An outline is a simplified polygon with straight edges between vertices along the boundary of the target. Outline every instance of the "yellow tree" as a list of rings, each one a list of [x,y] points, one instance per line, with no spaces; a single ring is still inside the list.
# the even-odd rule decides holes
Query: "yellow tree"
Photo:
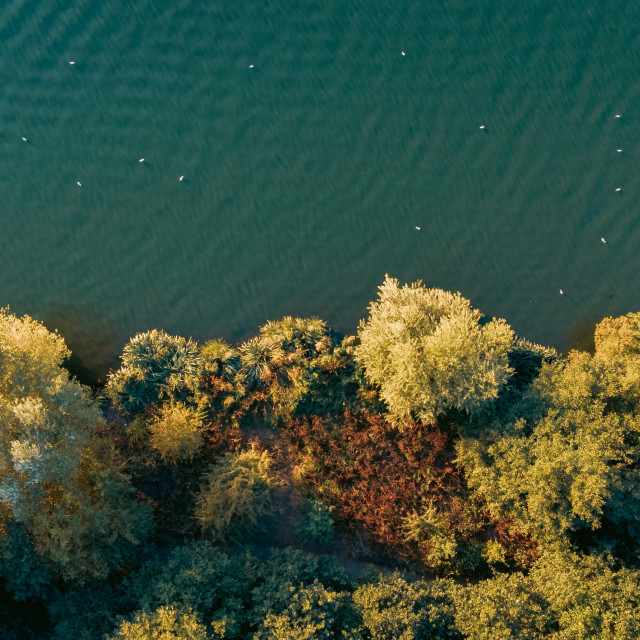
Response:
[[[495,319],[482,323],[483,314],[458,293],[454,294],[438,289],[428,289],[418,282],[400,287],[397,280],[387,276],[379,290],[378,300],[370,304],[368,318],[361,321],[358,334],[361,343],[356,347],[356,358],[364,368],[367,379],[380,386],[380,392],[392,415],[400,419],[416,418],[429,423],[448,408],[473,412],[487,401],[497,397],[499,391],[512,375],[507,354],[514,344],[514,333],[504,320]]]
[[[0,309],[0,502],[3,518],[1,553],[3,576],[20,596],[28,596],[38,592],[44,567],[52,575],[71,580],[106,576],[148,532],[151,518],[147,508],[132,499],[133,490],[127,478],[117,469],[112,449],[95,435],[95,428],[103,424],[102,413],[88,390],[71,378],[61,364],[71,355],[62,338],[27,316],[19,318]],[[24,574],[24,567],[32,567],[31,575]]]

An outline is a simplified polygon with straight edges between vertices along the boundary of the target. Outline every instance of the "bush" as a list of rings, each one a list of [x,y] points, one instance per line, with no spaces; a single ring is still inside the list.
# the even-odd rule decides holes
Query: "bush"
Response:
[[[204,370],[208,375],[221,376],[228,380],[233,378],[241,366],[239,352],[224,341],[222,340],[210,340],[205,343],[201,349],[201,356]]]
[[[203,432],[204,428],[202,412],[183,404],[171,402],[162,406],[159,412],[150,423],[149,428],[151,445],[158,451],[163,459],[173,462],[184,460],[191,460],[201,447],[203,443]]]
[[[127,414],[134,415],[141,412],[148,406],[153,404],[158,405],[167,400],[195,404],[199,398],[199,388],[202,363],[197,344],[180,336],[172,336],[160,330],[153,330],[148,332],[138,334],[130,340],[124,349],[121,368],[109,375],[106,388],[108,394],[115,406]]]
[[[295,531],[296,535],[309,542],[316,544],[330,541],[333,537],[334,533],[334,523],[332,514],[336,507],[328,506],[317,500],[307,500],[305,511],[296,526]]]
[[[440,530],[462,552],[477,539],[484,539],[484,519],[473,520],[469,492],[465,488],[461,469],[453,464],[453,431],[445,427],[417,424],[402,430],[374,414],[352,414],[347,412],[341,419],[318,419],[290,421],[282,434],[296,468],[294,472],[306,488],[336,507],[335,516],[345,527],[363,526],[374,541],[414,559],[420,558],[439,568],[458,571],[460,552],[455,562],[442,563],[442,555],[448,554],[443,539],[437,553],[425,543],[429,533],[420,528],[421,536],[408,535],[407,524],[412,515],[432,507],[439,521],[448,524]]]
[[[256,526],[259,517],[269,514],[272,510],[272,497],[273,489],[280,484],[270,471],[270,461],[267,451],[260,453],[253,448],[240,453],[226,453],[218,462],[213,465],[205,476],[202,488],[196,499],[196,516],[203,531],[210,534],[214,539],[224,541],[238,541]]]
[[[276,344],[271,339],[263,337],[254,337],[243,343],[239,348],[241,360],[241,372],[250,388],[260,387],[270,378],[275,378],[283,382],[286,378],[282,353]]]

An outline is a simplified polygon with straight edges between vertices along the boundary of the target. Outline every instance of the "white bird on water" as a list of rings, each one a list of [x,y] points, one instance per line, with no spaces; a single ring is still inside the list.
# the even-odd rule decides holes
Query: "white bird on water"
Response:
[[[143,163],[145,160],[144,158],[140,158],[139,161],[139,163]]]
[[[481,125],[480,127],[479,125],[479,129],[483,130],[484,128],[485,130],[485,125]]]
[[[602,236],[601,241],[603,244],[607,244],[606,239],[603,237]]]
[[[22,141],[26,142],[28,141],[26,137],[23,136],[22,139]]]
[[[402,56],[406,56],[406,55],[405,51],[401,51]]]
[[[622,148],[618,148],[617,151],[618,153],[622,153],[623,149]]]
[[[613,117],[617,118],[621,118],[621,114],[617,114]]]
[[[620,192],[623,190],[619,187],[618,186],[615,190],[615,192]]]
[[[183,175],[179,177],[179,181],[183,181],[184,177],[184,175]]]
[[[564,293],[563,289],[560,289],[559,291],[560,295],[564,295]]]
[[[421,231],[421,227],[417,226],[414,228],[419,231]]]
[[[82,187],[82,185],[78,180],[76,184],[80,187]]]
[[[69,61],[69,65],[75,65],[75,61]]]

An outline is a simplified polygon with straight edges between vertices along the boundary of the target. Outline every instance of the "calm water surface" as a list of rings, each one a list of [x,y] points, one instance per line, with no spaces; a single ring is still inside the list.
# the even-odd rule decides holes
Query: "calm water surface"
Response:
[[[601,317],[640,309],[640,171],[640,3],[618,0],[452,1],[355,1],[35,0],[4,0],[0,5],[0,302],[60,329],[85,366],[102,373],[132,333],[155,327],[200,339],[218,336],[240,341],[266,320],[288,314],[318,314],[339,330],[353,333],[385,274],[461,292],[488,315],[505,317],[522,336],[562,348],[581,344]]]

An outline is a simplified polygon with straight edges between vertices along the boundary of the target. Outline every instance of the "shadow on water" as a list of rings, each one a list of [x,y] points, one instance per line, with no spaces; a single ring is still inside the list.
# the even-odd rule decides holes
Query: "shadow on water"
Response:
[[[584,318],[577,323],[571,326],[566,351],[575,350],[583,351],[592,354],[595,352],[594,334],[596,325],[602,320],[602,316],[595,315],[591,315]]]
[[[63,307],[47,314],[42,321],[49,330],[56,330],[61,334],[72,353],[71,357],[65,365],[72,375],[78,379],[81,383],[89,385],[100,385],[105,383],[107,372],[119,366],[118,353],[118,342],[115,335],[108,325],[106,321],[90,311],[73,307]]]

